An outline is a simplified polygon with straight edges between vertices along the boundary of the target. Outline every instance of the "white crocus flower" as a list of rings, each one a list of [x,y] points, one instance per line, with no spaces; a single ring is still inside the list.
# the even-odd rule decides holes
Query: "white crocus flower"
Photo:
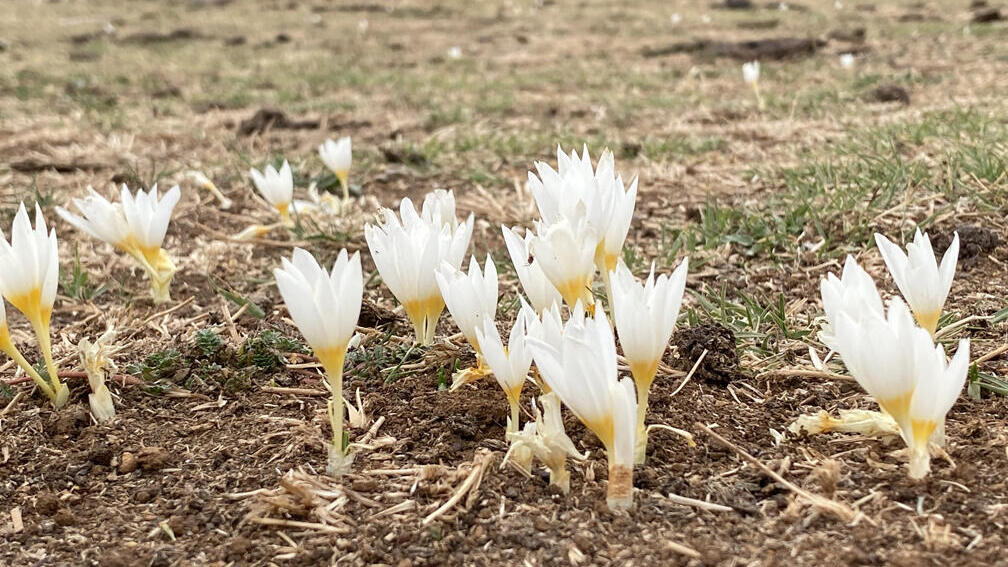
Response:
[[[758,61],[753,61],[742,64],[742,73],[744,82],[750,85],[754,92],[757,99],[758,107],[762,110],[764,107],[764,102],[761,95],[759,87],[760,69],[760,65]]]
[[[951,244],[938,265],[929,237],[918,229],[912,242],[908,244],[906,253],[898,246],[879,233],[875,233],[875,240],[890,273],[901,293],[913,312],[918,324],[934,335],[955,274],[959,248],[958,234],[956,233]]]
[[[581,301],[586,305],[593,305],[592,284],[596,268],[594,263],[595,253],[598,241],[597,233],[582,219],[573,219],[563,218],[552,224],[537,223],[537,233],[530,243],[529,248],[547,277],[560,294],[569,307]]]
[[[146,272],[150,280],[153,301],[158,304],[170,301],[170,284],[177,270],[174,263],[162,247],[173,210],[180,198],[180,191],[177,185],[159,198],[156,184],[147,193],[139,189],[134,196],[124,184],[120,191],[121,203],[112,203],[89,187],[89,194],[81,199],[73,199],[74,205],[83,216],[78,216],[60,207],[55,210],[63,219],[84,232],[115,247],[131,256]]]
[[[827,347],[836,350],[833,344],[833,331],[830,322],[836,321],[841,312],[845,312],[856,322],[867,316],[885,317],[885,311],[881,297],[871,276],[860,267],[852,256],[848,255],[840,279],[831,273],[821,281],[820,288],[823,305],[828,323],[819,334],[819,338]]]
[[[481,271],[475,256],[471,256],[468,273],[461,272],[456,266],[444,261],[435,274],[438,286],[449,312],[464,336],[476,352],[477,364],[475,368],[463,370],[456,375],[453,389],[484,376],[487,372],[477,336],[477,331],[486,319],[494,320],[496,314],[498,299],[498,281],[496,268],[488,253],[485,263],[485,268]]]
[[[455,268],[460,265],[468,247],[474,221],[471,213],[465,222],[457,224],[452,220],[444,224],[436,224],[422,217],[416,210],[409,198],[401,200],[399,217],[389,209],[382,210],[383,221],[378,226],[366,224],[365,237],[374,262],[381,276],[395,297],[400,302],[413,325],[417,341],[427,346],[433,341],[436,325],[445,305],[434,274],[444,261]],[[439,223],[447,216],[454,220],[454,212],[450,215],[439,208],[439,215],[423,215],[430,218],[437,217]],[[439,199],[431,194],[427,194],[424,210],[428,199]]]
[[[458,220],[456,214],[456,200],[453,192],[442,189],[436,189],[426,194],[421,208],[420,215],[421,219],[433,226],[439,229],[446,226],[453,232],[458,224]]]
[[[890,304],[886,317],[868,315],[856,320],[847,312],[841,310],[835,321],[830,321],[834,334],[832,347],[838,352],[850,373],[858,382],[900,426],[905,431],[909,425],[909,406],[915,384],[912,343],[913,335],[924,331],[915,325],[912,315],[902,301],[896,299]]]
[[[842,69],[848,70],[853,68],[855,61],[854,55],[850,53],[844,53],[839,56],[839,62]]]
[[[616,174],[613,153],[609,150],[603,151],[594,170],[586,145],[579,156],[575,150],[566,155],[559,146],[557,150],[558,166],[556,171],[543,162],[536,162],[537,176],[529,172],[528,187],[534,198],[544,222],[550,224],[566,219],[572,219],[583,215],[589,228],[594,231],[598,240],[594,260],[608,291],[608,273],[615,268],[626,239],[635,207],[637,192],[637,178],[632,181],[629,188],[625,187],[621,176]]]
[[[916,385],[909,406],[910,430],[904,430],[904,437],[910,449],[909,477],[917,479],[926,476],[930,469],[930,453],[927,443],[936,441],[935,437],[940,433],[944,437],[944,424],[946,415],[958,398],[966,380],[969,367],[969,342],[966,338],[960,341],[956,353],[950,362],[947,358],[942,345],[934,345],[929,338],[918,336],[913,345],[914,352]]]
[[[655,378],[659,364],[674,331],[685,289],[688,266],[688,259],[684,259],[677,269],[670,275],[663,274],[655,278],[653,265],[647,280],[641,285],[622,261],[610,275],[612,288],[612,311],[621,346],[636,385],[637,393],[637,442],[635,463],[644,463],[647,439],[645,423],[650,388]]]
[[[548,342],[538,337],[548,337],[550,333],[540,333],[527,339],[528,346],[532,351],[537,368],[550,388],[599,439],[606,448],[609,467],[609,480],[607,503],[610,509],[626,509],[632,504],[632,475],[634,460],[636,429],[636,400],[632,379],[618,379],[616,347],[613,333],[601,304],[595,306],[594,317],[579,318],[572,316],[565,326],[560,337]],[[559,309],[555,306],[550,310],[559,313]]]
[[[349,256],[345,249],[341,250],[331,270],[327,272],[308,251],[295,247],[292,258],[282,260],[282,267],[273,270],[277,285],[293,321],[315,353],[324,368],[331,395],[328,405],[328,413],[333,433],[332,441],[329,447],[328,474],[339,474],[346,471],[353,458],[347,458],[347,447],[344,443],[343,428],[344,419],[342,378],[344,362],[349,342],[353,336],[360,313],[363,290],[363,280],[359,252]]]
[[[558,487],[565,495],[570,492],[570,474],[566,467],[566,461],[569,456],[579,460],[585,460],[588,455],[578,452],[572,441],[566,434],[562,419],[560,402],[555,393],[548,393],[538,397],[543,409],[541,412],[535,399],[531,400],[535,420],[526,424],[522,430],[509,434],[511,445],[505,459],[515,461],[518,455],[526,454],[539,460],[550,470],[550,485]],[[518,464],[526,471],[531,462]]]
[[[352,143],[350,137],[343,137],[336,141],[328,139],[318,147],[318,152],[320,157],[326,166],[337,178],[340,182],[344,196],[344,200],[349,200],[349,195],[348,178],[352,160]]]
[[[257,189],[261,195],[278,213],[285,224],[291,224],[289,208],[293,199],[293,176],[291,167],[285,159],[279,171],[269,164],[262,172],[252,167],[249,172]]]
[[[538,260],[530,256],[529,245],[535,237],[531,231],[526,230],[526,235],[524,239],[517,235],[513,229],[502,226],[502,232],[508,252],[523,290],[537,313],[541,314],[552,305],[561,303],[563,299],[559,292],[544,273]]]
[[[485,318],[482,326],[476,329],[477,340],[486,362],[506,396],[510,410],[510,417],[507,423],[507,433],[517,431],[519,420],[519,405],[522,388],[529,375],[532,359],[532,355],[525,343],[528,321],[535,318],[535,314],[528,308],[523,308],[519,313],[509,335],[508,344],[505,346],[492,317]]]
[[[59,277],[58,244],[55,230],[49,231],[39,205],[35,206],[35,226],[33,230],[26,210],[22,202],[13,221],[10,242],[0,230],[0,292],[11,304],[25,315],[37,336],[51,385],[51,392],[46,392],[55,407],[60,407],[66,403],[68,391],[65,385],[60,382],[57,368],[53,359],[50,334],[50,322],[57,291]]]
[[[25,358],[13,343],[6,318],[6,307],[1,297],[0,300],[0,351],[8,355],[31,379],[56,408],[62,407],[68,399],[69,391],[66,385],[55,381],[55,387],[45,380]]]
[[[747,62],[742,65],[742,70],[744,82],[748,84],[754,84],[758,82],[760,75],[760,65],[758,61],[750,61],[752,62]]]
[[[207,175],[197,170],[190,170],[185,173],[196,185],[209,191],[218,201],[221,209],[229,209],[233,204],[232,200],[225,196]]]

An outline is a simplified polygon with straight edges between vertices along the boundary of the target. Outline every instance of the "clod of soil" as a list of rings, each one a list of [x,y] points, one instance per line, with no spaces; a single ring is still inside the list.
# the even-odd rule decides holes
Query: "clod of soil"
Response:
[[[134,472],[139,469],[146,471],[155,471],[165,467],[171,461],[171,455],[162,447],[155,446],[141,448],[137,453],[127,451],[121,455],[118,468],[118,472],[122,474],[128,474]]]
[[[772,29],[778,27],[780,20],[776,19],[768,19],[764,20],[756,20],[739,22],[736,27],[740,29],[759,30]]]
[[[269,108],[261,108],[251,118],[241,121],[236,132],[242,136],[249,136],[265,132],[274,129],[317,129],[320,125],[320,120],[291,120],[284,112]]]
[[[73,512],[66,508],[62,508],[56,512],[53,518],[56,524],[63,527],[76,525],[77,519]]]
[[[362,327],[377,328],[386,324],[393,323],[399,319],[393,311],[382,307],[370,300],[364,299],[362,303],[358,325]]]
[[[959,267],[964,270],[970,270],[984,256],[991,253],[1000,243],[1000,238],[997,232],[984,227],[973,225],[960,225],[952,231],[942,232],[932,235],[932,244],[937,254],[943,254],[952,243],[954,233],[958,233],[960,242],[959,259]]]
[[[880,102],[899,102],[905,105],[910,105],[910,95],[906,89],[897,85],[888,84],[886,85],[881,85],[872,91],[868,96],[869,100]]]
[[[714,41],[705,39],[678,43],[660,48],[647,48],[641,53],[646,57],[657,57],[680,53],[691,53],[707,57],[727,57],[742,61],[761,60],[779,60],[812,56],[821,48],[827,44],[826,39],[783,37],[735,42]]]
[[[140,32],[123,37],[121,43],[143,45],[148,45],[167,42],[203,39],[203,36],[194,30],[186,28],[179,28],[167,33],[157,32]]]
[[[34,506],[37,513],[44,516],[52,516],[60,509],[60,502],[57,496],[54,494],[46,492],[38,495],[35,500]]]
[[[972,23],[986,23],[998,21],[1006,19],[999,8],[988,7],[986,8],[982,8],[975,11],[972,16]]]
[[[80,430],[86,427],[90,424],[89,411],[80,405],[74,405],[64,409],[55,415],[55,419],[49,424],[48,429],[51,435],[64,435],[73,437],[79,434]]]
[[[841,42],[852,43],[863,43],[866,38],[866,30],[863,26],[858,28],[848,29],[838,29],[831,31],[828,35],[829,39]]]
[[[756,7],[751,0],[722,0],[711,5],[711,8],[716,9],[743,10],[748,10],[753,9]]]
[[[678,357],[674,364],[680,369],[688,372],[706,349],[707,353],[693,377],[712,384],[726,385],[743,374],[741,370],[735,335],[729,328],[717,323],[708,323],[692,327],[677,329],[672,340],[677,349]]]

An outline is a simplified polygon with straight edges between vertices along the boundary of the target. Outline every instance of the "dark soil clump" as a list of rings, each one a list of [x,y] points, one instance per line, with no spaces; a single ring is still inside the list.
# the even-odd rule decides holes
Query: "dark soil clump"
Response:
[[[725,326],[715,323],[708,323],[693,327],[678,329],[673,337],[673,342],[678,352],[677,366],[684,371],[689,371],[706,349],[707,353],[695,374],[696,379],[713,384],[726,385],[740,376],[741,372],[734,333]]]

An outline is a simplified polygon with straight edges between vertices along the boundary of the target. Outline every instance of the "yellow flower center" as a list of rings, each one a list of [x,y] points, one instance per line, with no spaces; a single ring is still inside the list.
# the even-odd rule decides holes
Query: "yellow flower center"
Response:
[[[912,437],[915,445],[919,447],[925,447],[932,434],[933,434],[937,426],[936,422],[932,420],[912,420],[911,425]]]
[[[941,313],[941,309],[928,313],[914,313],[916,319],[919,325],[926,330],[927,330],[933,337],[936,331]]]
[[[591,276],[584,278],[573,278],[561,283],[557,288],[567,305],[572,308],[576,305],[579,298],[587,309],[593,304],[591,290]]]
[[[29,292],[22,294],[7,296],[8,301],[24,314],[28,318],[33,321],[37,320],[47,329],[50,322],[52,311],[52,306],[42,306],[42,288],[38,286],[33,288]]]
[[[906,422],[908,418],[910,402],[912,395],[912,391],[900,396],[878,400],[879,405],[888,413],[892,416],[895,421],[902,427]]]
[[[322,365],[328,376],[329,374],[331,380],[339,377],[342,375],[347,346],[346,344],[336,346],[318,349],[314,349],[315,353]],[[342,395],[341,391],[338,395]]]
[[[657,373],[659,363],[659,359],[655,359],[648,361],[631,361],[628,365],[634,379],[638,386],[638,389],[643,388],[649,388]]]
[[[606,449],[607,453],[611,452],[613,448],[615,435],[613,417],[611,413],[593,420],[582,420],[585,426],[593,432],[599,439]]]
[[[417,340],[424,344],[429,344],[433,340],[434,328],[445,306],[444,300],[439,293],[422,299],[407,300],[403,303],[403,307],[415,330]]]

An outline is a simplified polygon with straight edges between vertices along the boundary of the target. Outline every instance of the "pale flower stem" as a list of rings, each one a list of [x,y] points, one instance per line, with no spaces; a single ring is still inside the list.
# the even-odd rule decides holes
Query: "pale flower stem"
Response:
[[[156,305],[167,303],[171,301],[170,292],[170,279],[166,282],[158,281],[158,279],[152,274],[150,278],[152,302]]]
[[[344,204],[350,200],[349,188],[348,183],[348,174],[337,174],[343,193],[343,198]]]
[[[557,486],[564,495],[569,494],[570,490],[570,473],[566,468],[565,462],[562,462],[549,467],[550,471],[550,485]]]
[[[763,97],[761,95],[759,87],[757,81],[752,83],[756,99],[757,99],[758,109],[761,111],[765,110],[765,105]]]
[[[519,400],[515,397],[508,395],[508,401],[510,409],[510,419],[507,425],[506,434],[506,439],[509,434],[516,433],[519,429],[519,419],[520,415]]]
[[[909,470],[909,477],[913,479],[923,479],[930,471],[930,452],[925,442],[924,448],[916,447],[911,447],[910,451]]]
[[[43,356],[54,394],[52,399],[54,407],[58,408],[64,406],[69,396],[69,392],[66,386],[59,381],[58,370],[52,355],[51,339],[49,333],[49,325],[43,323],[40,317],[31,317],[31,324],[38,338],[40,350]]]
[[[342,378],[344,362],[346,353],[346,346],[342,346],[327,352],[316,352],[324,368],[327,381],[330,387],[331,393],[330,399],[327,403],[327,409],[332,431],[332,441],[329,448],[329,455],[327,473],[331,475],[338,475],[346,472],[346,466],[350,463],[344,458],[347,452],[343,446],[343,432],[344,414]]]
[[[56,395],[52,388],[23,356],[17,348],[13,344],[11,340],[6,326],[4,326],[0,340],[0,349],[12,359],[20,367],[24,370],[46,397],[50,399],[55,406]]]
[[[649,392],[652,380],[637,382],[637,395],[638,399],[637,416],[637,432],[635,446],[635,464],[641,464],[645,463],[647,443],[647,431],[645,421],[648,405]]]
[[[280,216],[281,220],[281,224],[286,227],[290,227],[294,226],[293,220],[290,215],[289,208],[288,210],[289,205],[282,208],[278,207],[277,210]]]

